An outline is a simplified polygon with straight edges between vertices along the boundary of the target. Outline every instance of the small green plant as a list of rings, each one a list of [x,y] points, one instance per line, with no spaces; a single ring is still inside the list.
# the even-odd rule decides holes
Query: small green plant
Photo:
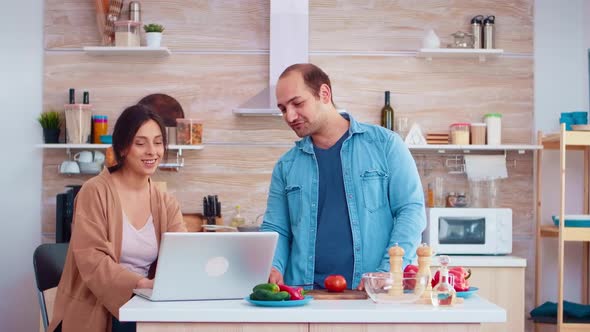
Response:
[[[60,113],[56,111],[51,111],[47,112],[41,113],[39,117],[38,116],[38,121],[42,127],[42,128],[47,129],[59,129],[61,125],[61,120]]]
[[[144,27],[143,27],[146,33],[155,32],[157,32],[161,33],[164,31],[164,27],[162,25],[156,24],[147,24],[149,25],[144,25]]]

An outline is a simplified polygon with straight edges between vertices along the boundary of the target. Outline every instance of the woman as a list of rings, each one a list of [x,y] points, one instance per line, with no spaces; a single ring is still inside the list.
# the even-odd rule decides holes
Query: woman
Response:
[[[52,319],[48,331],[53,331],[60,328],[65,332],[76,331],[135,331],[135,323],[122,324],[118,320],[119,308],[130,299],[134,288],[153,288],[153,278],[161,233],[186,231],[179,206],[174,198],[159,190],[152,184],[150,177],[156,170],[161,159],[166,154],[166,138],[163,123],[157,114],[139,105],[126,108],[117,121],[113,133],[113,148],[117,164],[103,171],[97,176],[85,182],[76,197],[71,239],[64,269],[57,292]]]

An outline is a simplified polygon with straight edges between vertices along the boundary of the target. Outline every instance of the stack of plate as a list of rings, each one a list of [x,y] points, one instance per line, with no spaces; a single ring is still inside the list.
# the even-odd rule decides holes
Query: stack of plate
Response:
[[[449,134],[447,133],[428,133],[426,138],[427,142],[427,144],[439,145],[444,144],[449,144]]]

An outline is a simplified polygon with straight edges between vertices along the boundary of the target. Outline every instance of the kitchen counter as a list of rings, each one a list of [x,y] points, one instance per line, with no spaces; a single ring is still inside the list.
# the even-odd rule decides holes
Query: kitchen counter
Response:
[[[124,305],[120,310],[120,321],[138,321],[137,331],[172,331],[182,328],[186,331],[213,331],[228,328],[237,324],[248,330],[248,326],[253,328],[262,324],[270,324],[273,331],[337,331],[338,327],[347,326],[347,331],[357,330],[370,331],[372,327],[392,324],[388,331],[401,331],[414,326],[424,328],[420,331],[438,331],[444,325],[452,331],[479,331],[482,323],[500,323],[506,321],[506,310],[478,296],[474,296],[463,303],[450,308],[436,308],[430,305],[420,304],[393,305],[389,304],[376,304],[369,300],[315,300],[304,306],[284,308],[270,308],[254,306],[243,300],[158,302],[152,302],[136,296]]]

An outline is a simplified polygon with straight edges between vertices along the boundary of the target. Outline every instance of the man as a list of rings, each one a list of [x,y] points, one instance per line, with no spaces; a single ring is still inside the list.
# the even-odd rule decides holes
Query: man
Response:
[[[349,114],[340,114],[333,103],[331,83],[327,74],[313,64],[297,64],[289,67],[280,75],[276,90],[277,102],[286,122],[301,140],[279,159],[273,171],[266,212],[261,230],[279,232],[279,237],[269,281],[294,285],[314,285],[314,288],[324,288],[324,278],[332,274],[342,274],[346,279],[348,287],[362,289],[362,273],[389,270],[388,248],[398,243],[405,251],[404,266],[412,261],[426,223],[423,191],[415,163],[407,147],[397,134],[381,127],[357,122]]]

